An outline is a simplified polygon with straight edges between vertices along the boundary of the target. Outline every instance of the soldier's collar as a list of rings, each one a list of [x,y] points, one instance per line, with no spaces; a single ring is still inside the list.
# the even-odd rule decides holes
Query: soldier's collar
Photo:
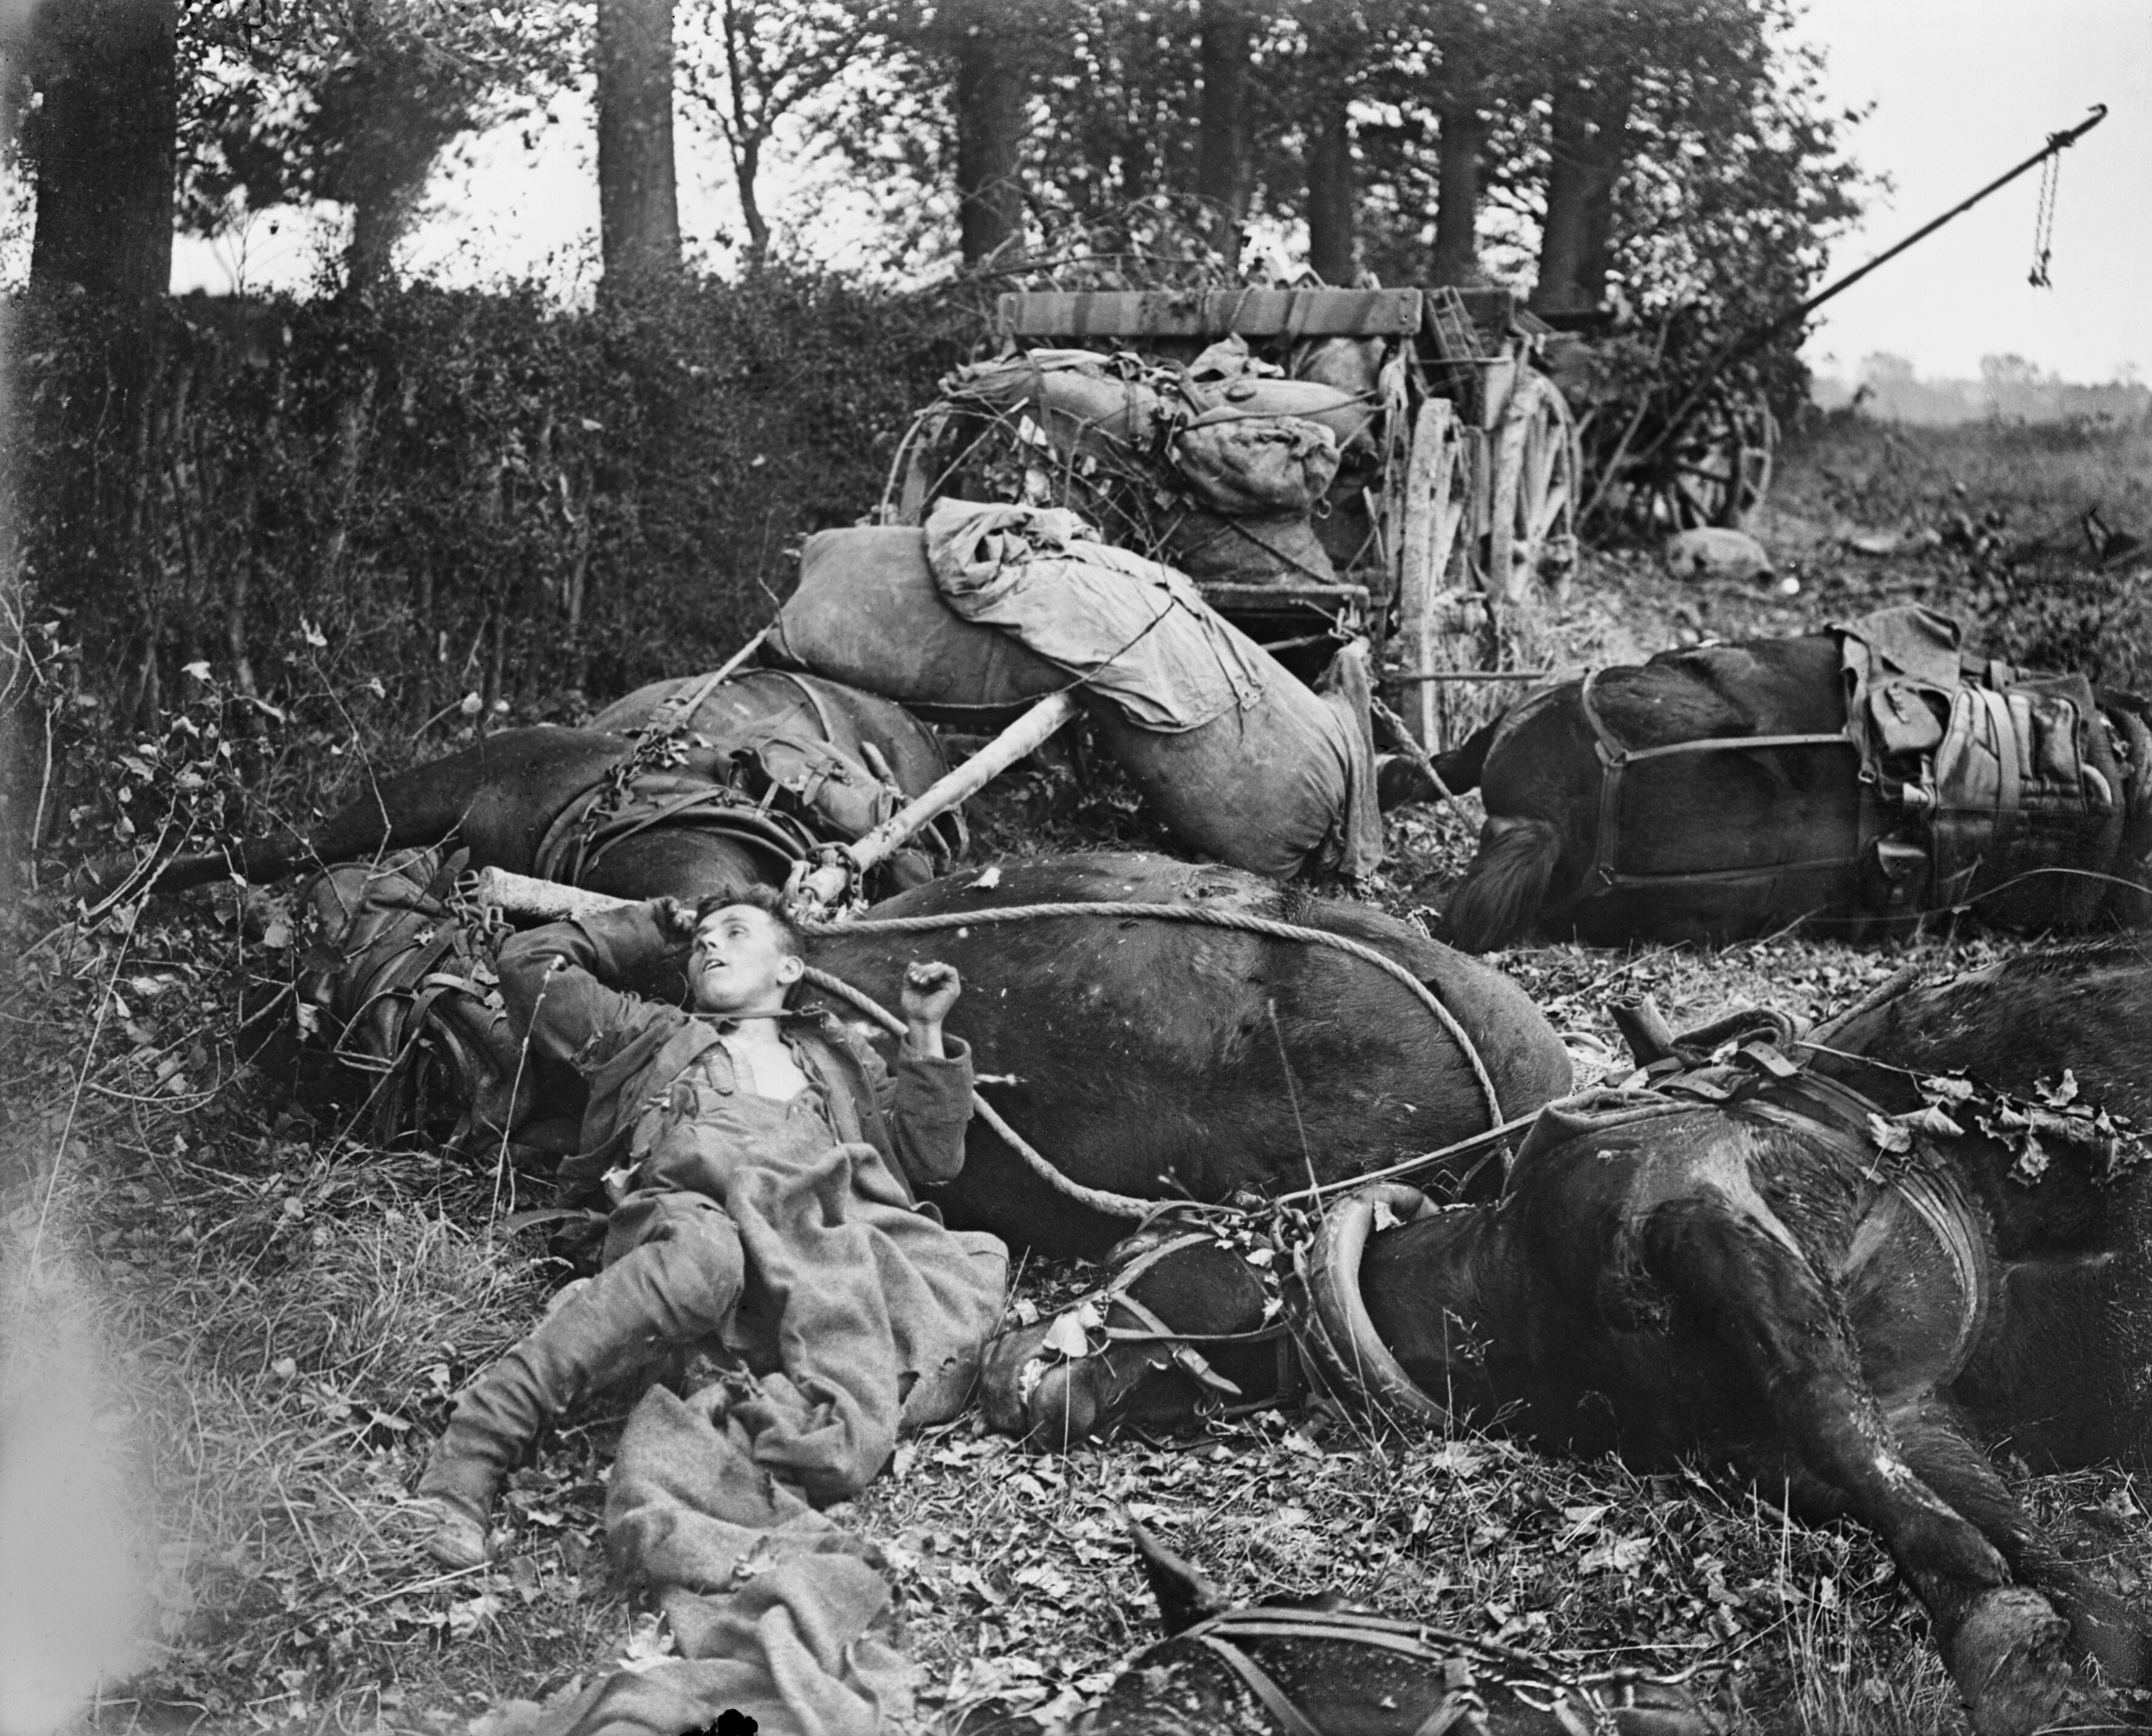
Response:
[[[829,1017],[823,1009],[795,1008],[787,1005],[774,1016],[780,1028],[821,1023]],[[693,1015],[722,1036],[735,1031],[743,1021],[738,1016],[721,1016],[699,1012]]]

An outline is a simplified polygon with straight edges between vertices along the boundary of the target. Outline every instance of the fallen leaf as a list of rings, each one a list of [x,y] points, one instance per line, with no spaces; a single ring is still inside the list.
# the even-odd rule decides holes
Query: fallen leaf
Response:
[[[1871,1139],[1880,1150],[1887,1153],[1903,1153],[1911,1150],[1913,1135],[1909,1129],[1871,1111],[1867,1119]]]
[[[1043,1347],[1069,1360],[1081,1359],[1089,1354],[1089,1339],[1080,1317],[1081,1310],[1072,1310],[1058,1316],[1048,1329],[1043,1340]]]

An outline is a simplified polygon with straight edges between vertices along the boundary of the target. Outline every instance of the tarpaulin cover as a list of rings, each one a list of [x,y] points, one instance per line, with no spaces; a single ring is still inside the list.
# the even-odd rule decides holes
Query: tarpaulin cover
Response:
[[[930,561],[950,606],[972,620],[998,628],[1084,680],[1079,692],[1100,739],[1180,842],[1213,859],[1256,872],[1287,878],[1317,860],[1356,875],[1370,872],[1382,855],[1366,724],[1348,722],[1351,702],[1326,703],[1210,609],[1182,574],[1096,541],[1089,525],[1068,511],[942,500],[927,525]],[[1358,717],[1365,718],[1364,670]]]
[[[799,585],[784,607],[769,647],[774,657],[927,712],[1012,712],[1066,686],[1069,678],[1008,636],[967,621],[946,603],[927,564],[925,532],[909,526],[865,526],[821,531],[809,539],[802,552]]]
[[[1186,577],[1158,563],[1099,541],[1093,527],[1069,510],[946,500],[936,502],[926,522],[927,556],[935,581],[949,607],[969,622],[1000,629],[1036,655],[1086,680],[1088,696],[1108,698],[1128,721],[1146,730],[1185,732],[1257,700],[1271,676],[1290,680],[1261,649],[1213,612]]]

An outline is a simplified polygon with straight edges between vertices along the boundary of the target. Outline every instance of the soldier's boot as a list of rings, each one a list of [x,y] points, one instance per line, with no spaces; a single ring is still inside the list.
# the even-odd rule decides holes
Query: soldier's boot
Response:
[[[432,1557],[449,1567],[474,1567],[488,1559],[488,1523],[500,1484],[525,1454],[548,1421],[568,1411],[594,1391],[642,1371],[678,1346],[717,1334],[729,1317],[743,1282],[737,1241],[687,1234],[645,1241],[584,1284],[569,1287],[539,1326],[464,1390],[419,1482],[418,1500],[434,1527],[425,1546]]]

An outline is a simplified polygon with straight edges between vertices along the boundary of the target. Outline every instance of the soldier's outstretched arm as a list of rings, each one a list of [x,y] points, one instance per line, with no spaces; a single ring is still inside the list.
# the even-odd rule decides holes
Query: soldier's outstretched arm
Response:
[[[602,1063],[616,1048],[647,1018],[654,1004],[610,985],[632,977],[686,947],[691,936],[681,931],[676,901],[657,898],[622,909],[550,925],[517,935],[503,945],[497,960],[500,984],[511,1027],[535,1054],[587,1071]]]

